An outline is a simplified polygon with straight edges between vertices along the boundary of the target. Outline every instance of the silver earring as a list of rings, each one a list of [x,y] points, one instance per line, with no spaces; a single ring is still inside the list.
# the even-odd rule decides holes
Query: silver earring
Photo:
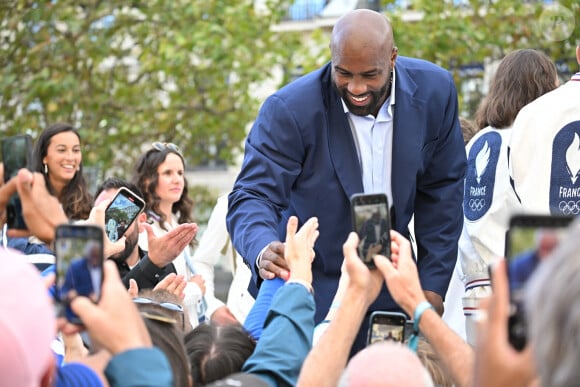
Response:
[[[44,165],[44,173],[47,174],[48,172],[48,167],[46,163],[42,164]]]

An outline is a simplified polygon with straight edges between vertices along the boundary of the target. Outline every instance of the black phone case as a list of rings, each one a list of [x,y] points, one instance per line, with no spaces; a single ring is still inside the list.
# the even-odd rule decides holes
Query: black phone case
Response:
[[[17,136],[6,137],[2,139],[2,160],[4,167],[4,175],[3,177],[5,183],[22,168],[30,168],[32,155],[32,137],[29,135],[15,135]],[[16,153],[20,148],[23,152]],[[21,141],[22,145],[18,144]]]
[[[397,340],[394,341],[404,342],[406,338],[406,333],[407,317],[405,314],[398,312],[394,312],[374,311],[369,318],[369,330],[367,336],[367,345],[371,344],[373,325],[384,325],[400,327],[401,331],[401,341]]]
[[[11,178],[17,174],[20,169],[25,168],[30,169],[32,154],[32,137],[29,135],[18,135],[4,138],[3,137],[1,148],[4,170],[3,181],[6,182]],[[6,206],[6,224],[8,229],[15,229],[26,230],[27,226],[22,215],[22,206],[18,194],[14,194],[9,200]],[[17,150],[22,150],[22,152],[17,152]]]
[[[359,235],[359,245],[358,252],[360,257],[367,266],[373,268],[375,267],[373,258],[366,259],[368,248],[366,245],[365,237],[360,230],[365,227],[363,225],[371,219],[368,219],[361,223],[357,221],[359,215],[356,207],[365,206],[370,206],[377,205],[380,210],[381,232],[380,231],[381,238],[377,241],[372,240],[372,243],[381,243],[382,247],[382,254],[390,259],[390,232],[391,226],[389,204],[386,194],[356,194],[351,197],[351,213],[353,230]]]
[[[78,289],[89,286],[96,295],[100,295],[103,277],[103,271],[102,269],[104,260],[103,231],[101,227],[94,225],[82,224],[84,225],[67,224],[57,226],[55,233],[55,267],[56,279],[55,300],[58,306],[58,314],[65,317],[69,321],[75,324],[82,325],[82,321],[72,310],[70,306],[70,299],[64,296],[65,292],[73,289],[80,295],[85,295]],[[69,269],[74,271],[73,262],[85,259],[85,248],[90,241],[99,247],[100,253],[98,257],[97,267],[100,267],[100,282],[97,289],[93,289],[94,285],[91,278],[91,285],[87,285],[88,278],[85,272],[81,271],[84,276],[71,274],[73,280],[69,282],[67,276]],[[66,249],[61,247],[62,240],[66,240],[71,243],[71,247]],[[66,265],[62,262],[67,259],[71,259]],[[85,281],[79,281],[79,277],[85,279]],[[73,245],[73,243],[78,243],[78,245]],[[97,302],[98,298],[93,301]],[[77,267],[81,267],[80,263]]]

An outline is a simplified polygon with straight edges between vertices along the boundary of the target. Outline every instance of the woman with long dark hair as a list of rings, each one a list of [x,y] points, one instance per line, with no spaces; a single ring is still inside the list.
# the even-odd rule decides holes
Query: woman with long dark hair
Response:
[[[71,125],[67,123],[56,123],[48,127],[40,133],[33,147],[31,168],[33,172],[39,172],[43,174],[48,192],[56,197],[62,206],[68,220],[83,220],[88,218],[92,203],[92,196],[88,191],[87,186],[82,170],[82,160],[81,139],[77,130]],[[8,238],[7,245],[12,248],[19,250],[27,254],[52,254],[52,250],[35,237],[22,238]]]
[[[48,127],[38,136],[33,149],[32,170],[44,174],[46,185],[50,193],[57,197],[69,219],[74,220],[79,220],[88,218],[91,209],[92,199],[91,195],[88,191],[82,168],[82,158],[81,139],[77,130],[71,125],[67,123],[57,123]]]
[[[133,182],[143,193],[146,204],[147,222],[152,225],[154,233],[158,236],[163,235],[180,224],[193,222],[192,215],[193,201],[189,198],[187,183],[185,176],[185,162],[177,146],[173,144],[155,142],[150,149],[141,156],[137,162],[133,176]],[[185,297],[183,302],[190,314],[191,323],[195,326],[197,321],[205,321],[205,311],[206,307],[204,298],[205,286],[203,278],[194,270],[190,246],[186,246],[180,255],[174,259],[173,263],[178,274],[184,275],[188,283],[185,289]],[[148,250],[147,233],[141,233],[138,245],[144,250]]]

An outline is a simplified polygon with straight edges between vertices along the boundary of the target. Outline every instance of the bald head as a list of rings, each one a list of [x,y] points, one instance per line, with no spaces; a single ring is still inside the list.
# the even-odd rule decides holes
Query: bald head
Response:
[[[337,91],[351,113],[360,116],[372,115],[376,117],[380,108],[385,102],[390,94],[392,84],[391,80],[397,54],[397,50],[394,45],[392,29],[389,22],[382,14],[366,9],[358,9],[347,14],[338,20],[333,30],[330,45],[332,57],[332,78]]]
[[[346,14],[337,21],[333,29],[331,39],[330,46],[333,57],[347,44],[352,44],[362,49],[369,49],[374,50],[379,49],[390,50],[394,45],[394,41],[392,28],[389,22],[385,16],[377,12],[366,9],[357,9]]]
[[[376,386],[387,387],[393,386],[422,387],[428,387],[433,385],[430,375],[414,352],[401,344],[388,341],[373,344],[358,353],[350,360],[342,377],[339,386],[358,387],[372,387]]]

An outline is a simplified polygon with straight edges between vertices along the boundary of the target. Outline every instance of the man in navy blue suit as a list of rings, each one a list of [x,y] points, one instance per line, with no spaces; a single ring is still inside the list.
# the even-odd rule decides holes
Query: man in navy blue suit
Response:
[[[371,253],[375,254],[380,251],[384,247],[383,245],[390,242],[390,237],[388,236],[389,228],[386,219],[382,218],[380,212],[374,212],[363,224],[359,230],[357,230],[360,240],[359,242],[361,250],[360,254],[361,258],[366,256]],[[371,259],[372,256],[368,255]]]
[[[352,228],[350,197],[357,193],[386,193],[392,208],[391,217],[392,227],[409,239],[409,222],[414,214],[414,231],[421,282],[427,298],[439,313],[443,313],[443,301],[457,257],[457,243],[463,223],[462,198],[466,159],[463,141],[458,119],[457,93],[450,73],[430,62],[398,56],[390,23],[382,14],[359,8],[340,18],[333,29],[330,45],[332,61],[282,88],[265,101],[246,140],[244,162],[229,198],[227,225],[235,247],[246,260],[253,273],[254,284],[259,284],[261,278],[288,277],[288,268],[283,258],[286,221],[289,216],[296,215],[301,223],[314,216],[318,218],[320,234],[315,247],[316,257],[313,263],[313,270],[317,323],[325,317],[336,290],[343,260],[342,245]],[[400,310],[385,288],[369,310]],[[365,321],[353,346],[353,353],[365,346],[367,325]]]
[[[66,272],[63,284],[60,291],[62,298],[69,301],[78,295],[88,297],[94,301],[98,300],[102,273],[102,253],[100,243],[88,243],[86,246],[84,256],[72,260],[69,267]]]

